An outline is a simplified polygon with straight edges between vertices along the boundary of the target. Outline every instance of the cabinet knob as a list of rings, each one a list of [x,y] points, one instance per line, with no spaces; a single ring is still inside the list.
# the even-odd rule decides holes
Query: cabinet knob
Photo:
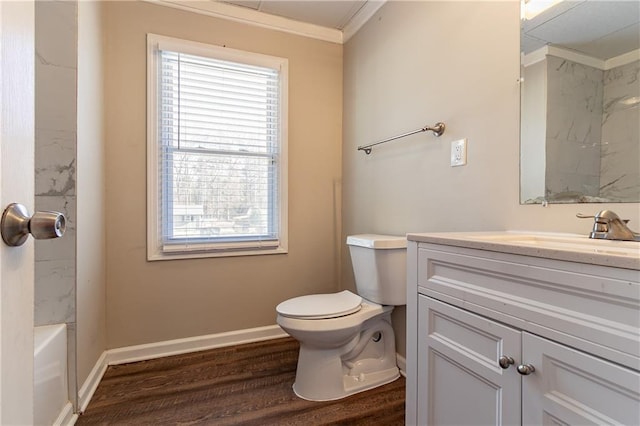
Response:
[[[513,358],[508,356],[504,355],[500,357],[498,361],[499,365],[502,369],[508,369],[511,364],[512,366],[515,362]]]
[[[525,364],[522,364],[517,366],[517,370],[519,374],[524,375],[528,375],[532,374],[535,370],[535,368],[533,365],[529,364],[523,365]]]

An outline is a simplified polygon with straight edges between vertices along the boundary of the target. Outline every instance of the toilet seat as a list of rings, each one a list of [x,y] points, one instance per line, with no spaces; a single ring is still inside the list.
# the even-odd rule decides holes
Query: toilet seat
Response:
[[[359,311],[361,309],[362,299],[361,297],[347,290],[338,293],[307,295],[294,298],[285,301],[279,304],[276,308],[277,313],[285,317],[303,319],[326,319],[349,315]]]

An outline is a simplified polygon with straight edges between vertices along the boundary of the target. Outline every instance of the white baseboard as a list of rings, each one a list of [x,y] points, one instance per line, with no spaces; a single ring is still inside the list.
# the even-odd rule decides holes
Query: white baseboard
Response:
[[[108,351],[104,351],[101,355],[94,366],[89,375],[79,390],[78,400],[79,406],[78,412],[81,413],[85,411],[103,376],[106,371],[108,365],[106,360]]]
[[[289,336],[277,325],[266,326],[215,334],[145,344],[113,349],[105,351],[98,360],[79,392],[79,405],[81,414],[85,410],[108,366],[128,363],[217,348],[280,338]]]
[[[398,367],[400,371],[400,374],[406,378],[406,358],[400,354],[396,354],[397,364]]]
[[[74,413],[73,409],[73,405],[69,401],[64,407],[60,413],[57,419],[54,421],[53,426],[73,426],[76,422],[78,415]]]
[[[289,336],[277,325],[268,326],[188,338],[172,340],[107,350],[107,361],[108,365],[115,365],[181,354],[203,350],[255,342]]]

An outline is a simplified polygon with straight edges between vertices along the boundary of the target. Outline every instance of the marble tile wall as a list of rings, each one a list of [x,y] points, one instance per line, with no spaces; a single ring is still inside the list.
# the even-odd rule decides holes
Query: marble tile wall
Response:
[[[603,99],[603,71],[564,59],[547,55],[547,128],[545,196],[560,199],[563,195],[570,196],[577,194],[589,196],[598,196],[600,183],[600,157],[601,123]]]
[[[75,216],[76,106],[77,41],[76,36],[76,6],[74,2],[60,1],[36,2],[36,100],[35,197],[36,210],[53,210],[63,212],[67,219],[67,230],[62,239],[36,241],[36,291],[35,322],[37,326],[65,322],[75,322]]]
[[[60,323],[67,323],[69,398],[77,407],[77,386],[75,377],[76,317],[76,146],[77,98],[76,94],[77,64],[77,3],[73,1],[36,1],[35,5],[36,51],[35,66],[36,70],[35,115],[35,210],[51,210],[63,212],[68,220],[65,234],[61,239],[35,241],[35,313],[34,318],[36,326]]]
[[[633,62],[604,72],[604,90],[602,128],[602,155],[600,181],[601,195],[613,201],[640,202],[640,61]]]

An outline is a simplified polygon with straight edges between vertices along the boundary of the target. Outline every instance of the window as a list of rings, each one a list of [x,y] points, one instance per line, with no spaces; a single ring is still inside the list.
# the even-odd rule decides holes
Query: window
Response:
[[[147,156],[148,160],[147,207],[148,260],[199,257],[285,253],[287,249],[287,172],[286,168],[287,60],[215,46],[148,34],[148,91]]]

